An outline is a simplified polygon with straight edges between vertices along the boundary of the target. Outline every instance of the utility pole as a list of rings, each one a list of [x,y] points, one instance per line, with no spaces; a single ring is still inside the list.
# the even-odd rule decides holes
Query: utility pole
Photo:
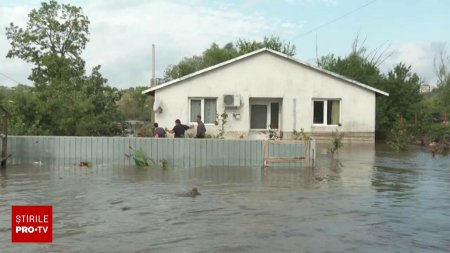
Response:
[[[151,85],[149,86],[153,87],[157,85],[156,81],[155,72],[155,46],[156,45],[152,44],[152,72]]]
[[[155,87],[157,84],[156,76],[155,71],[155,64],[156,66],[155,59],[155,44],[152,44],[152,76],[150,84],[150,87]],[[153,109],[153,107],[155,99],[155,95],[150,95],[150,122],[153,123],[155,122],[155,113]]]

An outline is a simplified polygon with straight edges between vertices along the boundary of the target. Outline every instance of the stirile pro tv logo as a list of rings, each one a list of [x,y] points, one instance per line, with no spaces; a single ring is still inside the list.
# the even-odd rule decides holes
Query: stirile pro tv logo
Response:
[[[52,206],[12,206],[12,242],[52,242]]]

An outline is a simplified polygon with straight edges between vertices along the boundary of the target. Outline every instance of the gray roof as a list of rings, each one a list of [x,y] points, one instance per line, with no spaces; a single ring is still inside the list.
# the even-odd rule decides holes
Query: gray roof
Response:
[[[348,78],[330,71],[325,70],[307,63],[303,62],[299,60],[274,50],[264,48],[240,56],[218,64],[209,67],[170,81],[154,87],[152,87],[143,91],[142,94],[146,94],[178,83],[188,79],[193,78],[200,75],[214,70],[233,63],[260,53],[267,52],[274,54],[304,66],[322,73],[328,75],[335,77],[351,84],[355,85],[382,95],[389,96],[389,94],[385,92],[354,80]]]

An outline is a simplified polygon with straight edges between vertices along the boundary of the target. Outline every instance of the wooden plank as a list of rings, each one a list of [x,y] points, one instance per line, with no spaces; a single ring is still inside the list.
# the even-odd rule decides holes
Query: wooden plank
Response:
[[[292,161],[305,160],[305,157],[270,157],[267,159],[269,162],[273,162],[277,161],[281,162],[286,161],[286,162],[288,161]]]

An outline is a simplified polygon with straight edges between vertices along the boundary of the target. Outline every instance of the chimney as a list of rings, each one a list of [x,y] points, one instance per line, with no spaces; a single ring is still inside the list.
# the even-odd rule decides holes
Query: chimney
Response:
[[[155,69],[155,46],[156,45],[152,44],[152,72],[151,85],[149,86],[153,87],[156,86]]]

